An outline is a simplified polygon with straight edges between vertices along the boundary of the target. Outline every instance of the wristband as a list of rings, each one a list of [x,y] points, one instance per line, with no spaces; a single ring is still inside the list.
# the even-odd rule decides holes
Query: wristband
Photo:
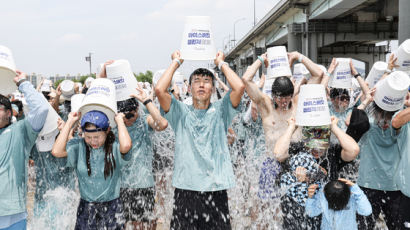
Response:
[[[181,65],[181,61],[179,59],[176,58],[172,60],[176,62],[177,62],[180,67]]]
[[[148,103],[152,102],[152,100],[150,99],[145,100],[143,103],[145,107]]]
[[[356,77],[361,76],[360,73],[358,73],[354,75],[354,78],[358,78]]]
[[[298,62],[301,63],[303,59],[303,55],[301,53],[298,58]]]
[[[256,57],[259,59],[257,60],[260,60],[262,64],[264,63],[264,59],[260,56]]]
[[[222,65],[227,64],[228,66],[228,63],[224,61],[221,61],[218,65],[218,69],[221,70],[222,66]]]

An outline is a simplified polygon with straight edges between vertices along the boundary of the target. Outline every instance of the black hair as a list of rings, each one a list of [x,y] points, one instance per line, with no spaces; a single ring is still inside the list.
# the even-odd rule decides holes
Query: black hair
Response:
[[[374,117],[377,114],[381,115],[383,117],[387,117],[391,120],[393,116],[398,110],[394,111],[388,111],[384,110],[378,106],[374,101],[370,107],[370,110],[369,110]]]
[[[132,98],[125,100],[121,101],[117,101],[117,111],[120,112],[125,113],[136,110],[139,106],[139,105],[138,101],[134,98]]]
[[[104,145],[105,156],[104,159],[105,164],[104,167],[104,178],[105,180],[108,176],[112,176],[116,167],[116,164],[112,149],[113,144],[115,140],[115,136],[113,132],[110,130],[107,135]],[[86,161],[88,176],[91,176],[90,152],[90,146],[84,141],[86,148]]]
[[[4,106],[6,111],[8,110],[12,111],[12,107],[9,99],[5,96],[1,94],[0,95],[0,105],[3,105]],[[2,128],[4,128],[11,124],[12,115],[11,117],[10,115],[9,120],[9,124],[4,127]]]
[[[71,101],[65,100],[64,103],[64,107],[66,112],[69,113],[71,112]]]
[[[294,93],[294,86],[292,82],[289,77],[285,76],[280,76],[275,79],[272,85],[272,91],[271,93],[273,98],[276,97],[281,96],[279,97],[292,96]],[[278,106],[276,102],[274,102],[274,103],[275,108],[279,107]],[[292,104],[292,102],[289,103],[289,108],[291,108]]]
[[[329,95],[331,99],[335,99],[337,97],[342,95],[346,95],[349,96],[349,91],[347,89],[341,88],[331,88],[330,91],[330,95]]]
[[[23,103],[19,100],[15,100],[10,103],[14,104],[17,105],[17,106],[19,110],[19,112],[22,112],[23,110]]]
[[[324,188],[324,194],[328,202],[328,208],[337,211],[344,210],[347,205],[349,201],[351,194],[350,189],[348,185],[342,182],[337,180],[334,180],[327,183]]]
[[[196,75],[201,76],[207,76],[212,78],[212,83],[214,87],[215,83],[214,84],[215,77],[213,73],[209,70],[205,68],[199,68],[197,69],[191,73],[190,77],[189,78],[189,85],[191,85],[192,79],[192,77]]]
[[[44,91],[42,92],[41,92],[48,102],[49,99],[50,101],[50,95],[49,97],[50,92],[46,92]]]

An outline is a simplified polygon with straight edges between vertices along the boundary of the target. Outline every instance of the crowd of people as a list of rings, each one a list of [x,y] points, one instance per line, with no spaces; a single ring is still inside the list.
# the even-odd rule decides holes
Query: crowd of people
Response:
[[[199,67],[180,85],[173,81],[174,74],[183,63],[179,50],[171,54],[172,62],[155,83],[139,83],[135,93],[126,100],[118,101],[113,125],[105,111],[93,110],[83,114],[72,110],[70,98],[63,97],[61,85],[50,91],[42,91],[41,85],[35,89],[26,79],[26,74],[19,71],[14,79],[22,96],[0,94],[0,229],[27,229],[27,167],[34,167],[36,176],[33,219],[46,216],[46,222],[50,229],[61,229],[55,225],[57,218],[66,218],[65,214],[51,209],[44,194],[61,187],[80,195],[75,218],[75,229],[157,229],[155,205],[163,202],[157,195],[165,178],[158,178],[154,172],[172,166],[173,209],[169,229],[231,229],[234,216],[230,211],[237,196],[250,201],[249,211],[254,229],[373,229],[381,217],[388,229],[410,229],[410,137],[410,92],[402,98],[404,102],[400,109],[389,111],[382,109],[373,98],[377,88],[371,89],[350,60],[351,75],[359,87],[352,89],[328,87],[338,63],[334,58],[326,70],[299,52],[288,52],[289,67],[301,62],[309,72],[309,76],[297,82],[292,75],[275,77],[269,95],[262,90],[267,82],[265,74],[255,78],[261,67],[269,65],[267,54],[260,55],[241,77],[231,69],[222,52],[218,52],[214,61],[216,71]],[[331,123],[327,125],[297,126],[296,118],[300,89],[306,85],[321,85],[328,101],[327,106],[331,116]],[[59,115],[56,131],[46,135],[40,135],[51,109]],[[392,54],[389,59],[387,71],[379,81],[386,79],[395,70],[397,58]],[[157,162],[164,150],[173,151],[172,160]],[[87,94],[90,83],[75,87],[75,94]],[[115,61],[107,61],[96,78],[107,78],[106,68]],[[162,135],[166,143],[155,140],[154,135]],[[226,78],[225,84],[218,76],[218,72]],[[240,192],[232,193],[237,187]],[[235,182],[239,177],[241,184]]]

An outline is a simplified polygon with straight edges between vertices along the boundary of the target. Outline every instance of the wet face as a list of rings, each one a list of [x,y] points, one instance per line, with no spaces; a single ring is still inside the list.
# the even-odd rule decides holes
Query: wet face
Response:
[[[319,159],[321,157],[325,154],[327,149],[324,149],[314,148],[310,150],[311,153],[315,159]]]
[[[10,110],[6,110],[4,106],[5,105],[0,105],[0,128],[3,128],[9,124],[10,119],[11,115],[11,111]]]
[[[132,126],[135,121],[137,120],[138,116],[138,109],[136,109],[131,111],[130,111],[126,113],[123,114],[125,114],[124,121],[124,122],[127,127]]]
[[[283,110],[287,110],[289,107],[289,105],[292,99],[292,96],[290,95],[286,96],[274,96],[274,100],[276,104],[277,104],[279,109]]]
[[[192,77],[191,84],[191,88],[192,96],[194,100],[205,101],[210,99],[214,88],[213,84],[212,77],[208,76],[195,75]]]
[[[349,105],[350,101],[350,97],[348,95],[344,94],[340,95],[339,95],[331,99],[331,101],[333,105],[335,108],[341,110],[339,111],[343,111],[347,109]]]
[[[392,115],[387,113],[376,113],[375,116],[375,122],[379,128],[380,127],[383,131],[384,130],[388,129],[391,125]]]
[[[94,149],[96,149],[101,147],[104,145],[107,135],[107,134],[109,131],[108,129],[107,131],[89,132],[84,132],[84,139],[86,143]],[[86,129],[92,130],[97,128],[94,125],[90,124],[86,126]]]

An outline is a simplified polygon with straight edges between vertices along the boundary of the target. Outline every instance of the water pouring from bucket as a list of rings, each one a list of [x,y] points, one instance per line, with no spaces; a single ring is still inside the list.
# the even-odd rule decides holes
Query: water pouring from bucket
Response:
[[[214,42],[213,34],[211,28],[211,20],[209,16],[187,16],[185,19],[185,26],[182,38],[180,53],[181,51],[181,58],[185,60],[211,60],[215,59],[216,54],[216,50]]]
[[[13,56],[10,49],[4,46],[0,45],[0,82],[1,80],[0,89],[0,94],[7,95],[13,92],[17,89],[16,85],[13,80],[13,79],[16,75],[16,67],[14,61]]]

